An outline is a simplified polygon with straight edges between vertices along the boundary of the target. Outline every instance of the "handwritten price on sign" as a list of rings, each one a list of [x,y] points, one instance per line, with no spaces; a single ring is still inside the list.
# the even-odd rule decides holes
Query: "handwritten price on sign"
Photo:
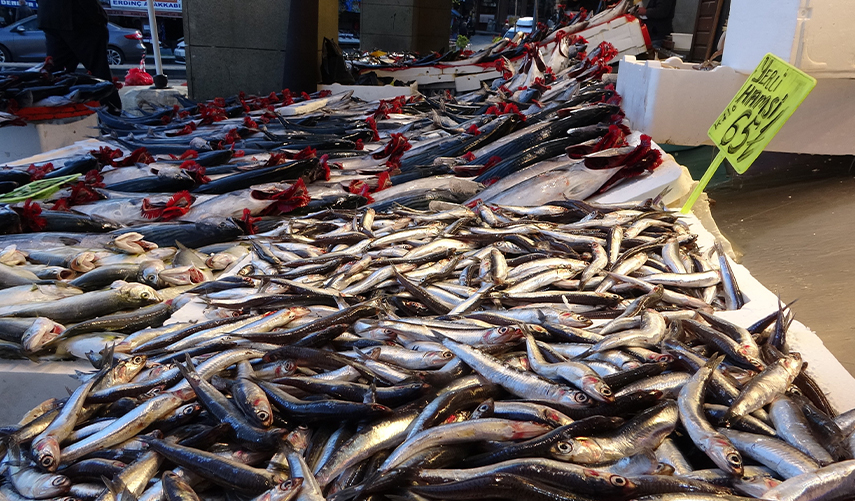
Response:
[[[708,131],[709,136],[733,166],[737,172],[744,173],[801,103],[816,84],[816,80],[771,54],[767,54],[736,95]]]
[[[700,196],[725,157],[740,175],[746,171],[815,86],[816,80],[772,54],[768,53],[708,131],[708,135],[718,147],[718,153],[682,207],[681,213],[688,213]]]

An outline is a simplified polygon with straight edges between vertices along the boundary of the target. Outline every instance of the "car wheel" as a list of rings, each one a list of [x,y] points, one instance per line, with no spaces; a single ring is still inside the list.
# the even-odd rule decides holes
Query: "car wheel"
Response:
[[[107,56],[108,62],[111,66],[120,65],[124,63],[124,56],[121,51],[117,48],[112,46],[108,46],[107,51]]]
[[[12,58],[11,54],[7,48],[1,45],[0,46],[0,63],[11,62],[12,62]]]

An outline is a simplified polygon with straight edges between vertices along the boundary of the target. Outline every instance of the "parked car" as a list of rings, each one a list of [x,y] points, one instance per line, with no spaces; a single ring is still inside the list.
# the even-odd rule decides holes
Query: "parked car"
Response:
[[[516,24],[512,27],[504,34],[504,38],[512,38],[518,33],[523,33],[528,34],[532,32],[534,28],[534,21],[533,17],[522,17],[517,20]]]
[[[340,31],[338,35],[338,43],[340,47],[344,49],[349,48],[359,48],[360,44],[359,36],[353,33],[348,32]]]
[[[44,60],[46,53],[45,37],[44,32],[38,29],[37,16],[32,16],[0,29],[0,62],[36,62]],[[145,57],[146,49],[142,42],[142,34],[137,30],[120,27],[108,22],[109,38],[107,54],[110,65],[119,65],[126,62],[136,63]]]
[[[148,53],[153,53],[153,41],[152,37],[151,28],[149,24],[143,24],[142,33],[142,42],[146,49]],[[163,45],[163,41],[159,39],[159,46],[162,47]]]
[[[173,49],[173,54],[175,59],[175,63],[182,64],[186,64],[186,47],[185,43],[184,38],[180,38],[178,42],[174,50]]]

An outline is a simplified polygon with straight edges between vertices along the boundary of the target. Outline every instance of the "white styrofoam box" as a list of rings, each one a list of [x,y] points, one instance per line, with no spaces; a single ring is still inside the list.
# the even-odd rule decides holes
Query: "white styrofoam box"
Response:
[[[90,364],[84,361],[66,362],[52,362],[34,363],[30,361],[6,360],[0,360],[0,386],[4,400],[4,405],[0,406],[0,427],[17,423],[24,414],[39,404],[50,398],[67,398],[69,394],[66,388],[75,388],[79,385],[79,381],[74,379],[75,371],[90,372],[94,370]]]
[[[674,45],[674,51],[688,51],[691,49],[691,45],[693,37],[693,34],[689,33],[673,33],[671,34]]]
[[[3,164],[10,166],[27,166],[33,163],[49,162],[58,159],[68,158],[85,154],[93,150],[97,150],[104,145],[113,148],[117,148],[116,144],[106,142],[95,139],[85,139],[73,143],[66,146],[48,151]]]
[[[391,99],[401,96],[412,96],[418,94],[418,87],[415,82],[409,86],[401,86],[385,85],[381,86],[359,85],[344,85],[336,83],[330,85],[320,84],[317,87],[318,90],[329,90],[334,94],[352,91],[354,97],[370,102],[382,99]]]
[[[632,16],[622,16],[613,20],[576,33],[588,40],[588,51],[592,50],[603,41],[611,43],[618,52],[618,58],[627,55],[634,55],[644,53],[649,49],[642,30],[640,21]]]
[[[501,74],[496,71],[488,71],[488,72],[470,75],[457,76],[455,79],[455,85],[456,91],[461,93],[473,91],[479,89],[482,81],[498,78]]]
[[[796,320],[787,331],[787,345],[791,351],[799,352],[807,366],[806,371],[816,382],[836,411],[841,412],[855,408],[855,378],[848,372],[825,346],[817,334]],[[728,258],[736,280],[747,303],[739,310],[718,312],[715,314],[728,321],[744,326],[748,326],[778,310],[778,296],[764,286],[743,266],[734,262]],[[706,201],[695,205],[693,213],[683,217],[689,225],[689,230],[699,236],[696,243],[704,253],[709,251],[716,240],[724,240],[710,214]]]
[[[828,0],[732,0],[722,64],[733,68],[740,73],[750,74],[765,54],[770,52],[817,78],[855,78],[855,39],[852,35],[852,27],[855,22],[855,13],[851,2]]]
[[[721,66],[709,71],[692,70],[692,64],[683,63],[679,58],[674,57],[664,60],[638,61],[632,56],[625,56],[619,66],[617,89],[622,98],[622,108],[633,129],[644,131],[660,144],[673,144],[688,145],[711,144],[705,133],[746,79],[730,68]]]
[[[415,82],[420,85],[443,84],[453,84],[456,78],[454,74],[432,74],[430,75],[423,75],[415,78]]]
[[[180,104],[178,97],[182,96],[186,99],[188,92],[188,86],[177,85],[164,89],[158,89],[147,86],[126,86],[119,90],[119,94],[122,102],[123,109],[130,114],[135,115],[141,115],[140,106],[147,103],[164,107],[170,107]]]
[[[5,127],[0,135],[0,164],[4,164],[59,148],[67,146],[93,135],[98,135],[94,129],[98,126],[98,117],[94,114],[88,116],[57,120],[44,121],[35,123],[30,123],[23,127]]]
[[[420,67],[411,67],[392,70],[386,70],[382,69],[370,70],[366,69],[361,73],[367,73],[371,71],[375,72],[378,77],[394,77],[396,80],[407,81],[417,80],[418,78],[433,75],[440,75],[443,73],[442,69],[431,66],[422,66]]]
[[[471,64],[467,64],[469,65],[453,66],[442,68],[442,74],[462,75],[479,74],[494,71],[494,66],[487,67]]]
[[[643,201],[657,196],[669,187],[669,190],[663,199],[664,203],[669,204],[686,196],[693,187],[694,183],[687,168],[677,163],[673,157],[663,151],[664,159],[663,163],[652,172],[644,174],[638,177],[622,181],[607,192],[589,198],[591,202],[606,203],[620,203],[632,201]]]
[[[748,77],[744,74],[738,73],[729,67],[721,66],[709,71],[693,70],[693,64],[684,63],[678,58],[670,58],[663,61],[637,61],[635,57],[625,56],[619,67],[617,90],[623,99],[622,106],[632,128],[644,131],[660,144],[697,145],[712,145],[706,132]],[[851,139],[851,132],[855,127],[855,79],[820,79],[814,89],[767,147],[766,151],[832,155],[855,155],[855,143]]]

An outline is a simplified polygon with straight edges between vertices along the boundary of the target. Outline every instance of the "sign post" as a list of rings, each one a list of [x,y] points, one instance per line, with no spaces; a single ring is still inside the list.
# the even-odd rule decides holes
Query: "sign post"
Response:
[[[163,72],[161,55],[160,50],[159,32],[155,14],[155,0],[148,0],[147,4],[149,24],[152,37],[152,45],[154,54],[156,74],[154,77],[155,88],[160,89],[165,89],[168,83],[168,78]]]
[[[718,148],[718,153],[681,210],[684,214],[689,212],[725,157],[740,175],[746,171],[816,85],[817,80],[770,53],[765,55],[760,63],[708,131],[708,136]]]

